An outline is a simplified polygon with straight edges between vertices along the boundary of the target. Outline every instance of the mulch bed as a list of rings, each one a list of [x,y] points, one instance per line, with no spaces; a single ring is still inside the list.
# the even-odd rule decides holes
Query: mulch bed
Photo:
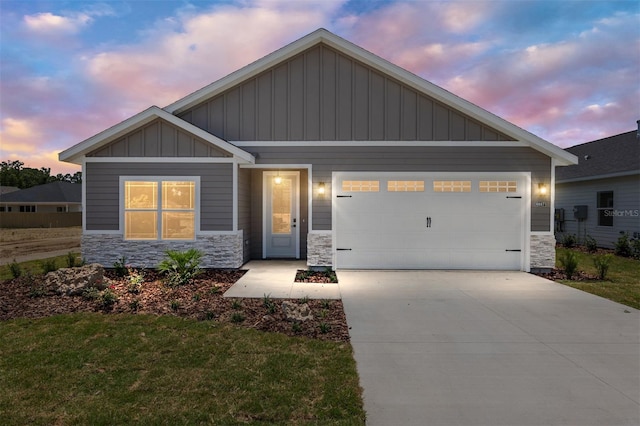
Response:
[[[206,270],[190,284],[177,287],[170,287],[164,284],[160,275],[154,270],[145,270],[143,283],[138,293],[129,292],[129,279],[117,277],[113,271],[105,271],[109,288],[119,299],[110,307],[104,307],[99,300],[91,300],[81,296],[58,296],[52,288],[44,288],[42,276],[17,278],[0,283],[0,320],[19,318],[34,318],[79,312],[100,312],[106,314],[126,313],[137,314],[171,315],[200,320],[212,320],[265,331],[282,333],[287,335],[342,342],[349,340],[348,328],[341,300],[289,300],[298,303],[308,303],[312,313],[312,319],[299,322],[288,321],[282,309],[283,299],[224,298],[223,294],[246,272],[237,270]]]
[[[550,272],[544,273],[535,273],[535,274],[550,280],[554,281],[565,280],[569,279],[565,273],[563,269],[554,269]],[[595,275],[589,274],[581,271],[575,271],[571,279],[573,281],[579,281],[596,280],[599,278]]]
[[[338,279],[335,271],[328,270],[326,271],[301,270],[297,270],[295,280],[295,282],[316,283],[338,283]]]

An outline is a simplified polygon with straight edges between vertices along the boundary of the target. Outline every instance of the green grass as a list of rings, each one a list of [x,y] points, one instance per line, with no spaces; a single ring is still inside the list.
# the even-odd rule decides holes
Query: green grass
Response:
[[[640,310],[640,261],[629,258],[614,256],[611,261],[610,267],[607,276],[605,280],[588,280],[584,281],[566,280],[560,280],[561,283],[611,300]],[[596,255],[576,250],[572,250],[578,255],[578,270],[585,272],[591,275],[597,276],[597,271],[592,260]],[[557,259],[569,249],[563,248],[557,248]],[[560,268],[558,261],[556,266]]]
[[[3,425],[59,425],[163,424],[170,425],[259,423],[264,424],[364,424],[364,414],[355,363],[349,344],[288,337],[283,335],[221,325],[207,321],[200,322],[167,316],[72,314],[34,320],[20,319],[0,323],[0,414]]]
[[[48,262],[55,262],[55,265],[59,268],[67,267],[67,254],[64,255],[19,263],[23,274],[29,272],[33,275],[39,275],[43,273],[42,265]],[[0,280],[7,280],[13,278],[8,264],[0,266]],[[78,256],[79,256],[79,253],[73,252]]]

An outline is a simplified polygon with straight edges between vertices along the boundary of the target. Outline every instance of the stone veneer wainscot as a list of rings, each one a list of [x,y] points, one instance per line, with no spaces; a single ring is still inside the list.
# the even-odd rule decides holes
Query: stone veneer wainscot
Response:
[[[113,266],[114,262],[119,261],[123,255],[127,264],[136,267],[154,268],[162,260],[166,257],[165,252],[169,250],[183,251],[193,248],[200,250],[203,254],[200,266],[204,268],[240,268],[243,263],[243,231],[226,233],[198,235],[195,241],[138,241],[124,240],[122,234],[86,234],[82,236],[82,258],[89,263],[99,263],[108,268]]]
[[[331,231],[324,232],[316,231],[308,233],[307,240],[307,265],[310,267],[329,267],[333,265],[332,240],[332,235]]]
[[[552,234],[531,234],[530,239],[530,268],[532,272],[550,272],[555,266],[556,252],[555,248],[556,244],[555,236]]]

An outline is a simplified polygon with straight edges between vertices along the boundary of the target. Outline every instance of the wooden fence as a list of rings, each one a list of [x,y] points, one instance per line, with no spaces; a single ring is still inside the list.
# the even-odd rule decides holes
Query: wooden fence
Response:
[[[82,226],[82,212],[50,213],[27,213],[5,212],[0,212],[0,228],[56,228]]]

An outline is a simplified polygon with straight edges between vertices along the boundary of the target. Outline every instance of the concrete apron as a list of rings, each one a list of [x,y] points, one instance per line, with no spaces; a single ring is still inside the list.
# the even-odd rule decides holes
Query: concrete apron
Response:
[[[360,378],[369,425],[640,425],[640,311],[526,273],[516,272],[434,271],[338,271],[341,292]]]
[[[296,299],[306,297],[313,299],[341,299],[339,286],[335,284],[307,283],[295,283],[295,276],[298,269],[307,269],[306,261],[276,260],[253,260],[244,265],[242,269],[249,269],[242,278],[224,293],[223,297],[254,298],[261,298],[267,295],[272,298],[291,298]]]

